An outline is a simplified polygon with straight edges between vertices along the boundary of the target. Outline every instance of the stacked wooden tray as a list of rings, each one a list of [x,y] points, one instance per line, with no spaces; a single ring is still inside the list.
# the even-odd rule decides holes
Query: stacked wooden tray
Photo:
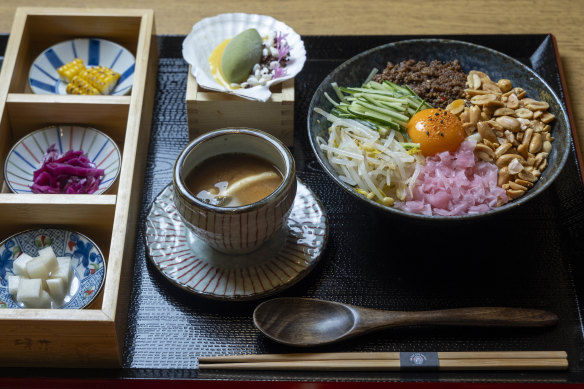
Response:
[[[272,86],[272,94],[266,102],[248,100],[241,97],[221,92],[213,91],[202,88],[197,83],[189,67],[186,95],[186,106],[189,130],[189,138],[193,139],[212,130],[228,127],[247,127],[261,130],[272,134],[288,146],[293,146],[294,142],[294,78]]]
[[[102,249],[107,265],[105,284],[100,294],[88,308],[80,310],[58,309],[0,309],[0,365],[8,366],[116,367],[121,365],[130,287],[137,217],[141,201],[144,169],[148,146],[157,70],[157,53],[153,11],[132,9],[71,9],[19,8],[16,12],[0,76],[0,159],[2,166],[12,145],[28,133],[52,124],[74,124],[95,127],[109,135],[118,145],[122,154],[120,175],[113,187],[103,195],[49,195],[11,194],[0,171],[0,241],[15,233],[28,229],[49,226],[74,230],[89,236]],[[57,43],[71,39],[92,37],[110,40],[128,49],[136,58],[134,78],[131,94],[124,96],[39,95],[31,93],[28,83],[28,73],[34,59],[44,50]]]

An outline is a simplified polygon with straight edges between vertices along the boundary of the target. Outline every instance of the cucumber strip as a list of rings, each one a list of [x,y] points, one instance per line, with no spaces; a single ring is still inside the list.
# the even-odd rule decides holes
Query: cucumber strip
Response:
[[[333,104],[333,106],[338,106],[339,104],[330,97],[327,92],[324,92],[325,97],[327,100]]]
[[[363,102],[357,101],[355,103],[364,107],[364,108],[372,110],[386,115],[398,120],[399,121],[403,122],[407,122],[409,119],[409,117],[400,113],[393,111],[389,109],[381,108],[371,104]]]
[[[379,89],[360,88],[354,87],[348,88],[344,87],[340,87],[341,91],[342,91],[348,94],[356,95],[357,93],[361,93],[379,95],[386,96],[394,98],[401,98],[401,99],[410,97],[408,96],[410,95],[398,94],[388,90],[383,89],[377,90]]]
[[[373,102],[379,106],[396,110],[401,113],[405,113],[407,112],[406,107],[405,105],[397,103],[393,103],[382,101],[377,101],[373,100]]]
[[[369,120],[373,120],[384,125],[390,126],[392,128],[396,127],[399,128],[399,124],[394,122],[388,117],[372,111],[359,111],[351,107],[349,111],[361,119]]]
[[[345,98],[338,85],[336,82],[331,83],[331,85],[341,102],[346,102]]]
[[[391,90],[397,91],[406,95],[411,95],[411,94],[415,95],[416,94],[412,92],[411,89],[407,88],[407,86],[403,87],[396,84],[390,81],[386,80],[384,80],[384,84],[389,87],[393,89]]]
[[[409,105],[410,104],[410,100],[403,98],[391,97],[387,95],[383,94],[375,93],[368,94],[370,93],[357,93],[353,95],[357,98],[366,96],[377,101],[389,102],[393,103],[397,103],[405,105]]]
[[[364,85],[372,81],[373,77],[377,74],[378,70],[377,68],[373,68],[368,76],[365,80],[362,85]]]

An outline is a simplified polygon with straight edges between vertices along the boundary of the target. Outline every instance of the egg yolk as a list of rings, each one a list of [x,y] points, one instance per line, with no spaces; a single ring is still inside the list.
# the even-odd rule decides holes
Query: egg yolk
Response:
[[[439,108],[437,109],[425,109],[415,114],[409,121],[407,125],[407,132],[413,143],[419,143],[421,152],[425,156],[431,156],[444,151],[455,151],[465,138],[466,135],[461,123],[457,116],[445,110]]]

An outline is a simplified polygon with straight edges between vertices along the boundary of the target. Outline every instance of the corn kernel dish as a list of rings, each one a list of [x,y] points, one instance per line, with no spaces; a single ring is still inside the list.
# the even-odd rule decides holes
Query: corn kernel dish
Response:
[[[29,86],[33,93],[42,94],[76,94],[99,95],[124,95],[129,93],[133,82],[135,59],[132,53],[118,44],[107,40],[89,38],[91,39],[77,39],[59,43],[47,49],[36,58],[29,71]]]

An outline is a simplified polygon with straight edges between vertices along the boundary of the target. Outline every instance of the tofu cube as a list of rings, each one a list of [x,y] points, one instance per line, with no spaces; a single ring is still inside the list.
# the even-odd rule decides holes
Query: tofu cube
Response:
[[[43,262],[45,266],[48,270],[50,272],[56,271],[58,267],[58,263],[57,258],[51,246],[48,246],[38,251],[38,258]]]
[[[12,275],[8,276],[8,286],[9,292],[11,296],[16,297],[18,290],[19,282],[21,277],[17,275]]]
[[[57,260],[59,265],[57,270],[51,273],[51,279],[60,278],[63,280],[66,290],[71,280],[72,269],[71,266],[71,257],[58,257]]]
[[[19,275],[26,277],[28,277],[28,272],[27,274],[26,267],[27,263],[33,259],[30,255],[23,253],[13,262],[13,270],[14,274]]]
[[[29,308],[50,308],[51,306],[51,300],[50,296],[48,292],[42,289],[40,297],[38,301],[27,303],[25,303],[26,307]]]
[[[60,299],[64,297],[66,293],[66,291],[65,284],[62,278],[51,278],[46,280],[46,282],[50,296],[55,299]]]
[[[42,280],[38,278],[32,279],[21,278],[19,282],[18,290],[16,300],[23,303],[32,305],[40,303],[42,291]]]
[[[44,279],[48,278],[50,270],[46,267],[46,263],[41,257],[36,257],[29,261],[26,266],[26,270],[28,275],[31,279],[37,278]]]

